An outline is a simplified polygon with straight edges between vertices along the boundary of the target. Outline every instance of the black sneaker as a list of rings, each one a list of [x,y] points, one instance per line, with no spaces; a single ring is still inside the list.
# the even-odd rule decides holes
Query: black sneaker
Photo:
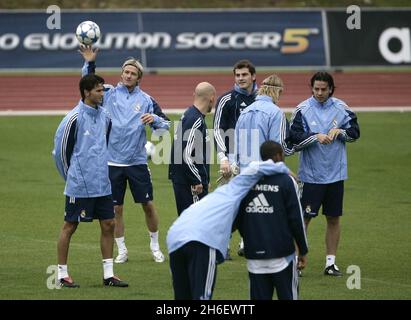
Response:
[[[237,252],[238,256],[244,256],[244,248],[242,248],[240,247]]]
[[[114,276],[107,279],[103,279],[103,282],[104,286],[124,287],[128,287],[128,283],[121,280],[118,277]]]
[[[67,277],[59,279],[60,285],[60,287],[73,288],[78,288],[81,286],[77,284],[70,278],[72,277]]]
[[[339,269],[335,264],[332,265],[325,268],[324,273],[326,275],[332,276],[336,276],[338,277],[343,275],[341,271]]]

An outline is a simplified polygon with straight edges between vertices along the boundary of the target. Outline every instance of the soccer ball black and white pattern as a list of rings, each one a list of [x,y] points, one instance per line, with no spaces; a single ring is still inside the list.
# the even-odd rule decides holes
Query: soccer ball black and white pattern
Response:
[[[148,141],[147,142],[145,145],[146,154],[148,159],[152,159],[150,158],[154,155],[155,151],[155,146],[152,142]]]
[[[77,26],[76,32],[76,36],[79,42],[84,45],[90,45],[96,43],[100,37],[100,29],[98,25],[95,22],[91,21],[85,21],[81,23]]]

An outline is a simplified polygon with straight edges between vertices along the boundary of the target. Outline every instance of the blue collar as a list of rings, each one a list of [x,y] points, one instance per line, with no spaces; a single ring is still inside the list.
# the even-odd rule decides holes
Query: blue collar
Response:
[[[311,96],[309,100],[310,100],[310,104],[316,107],[322,108],[326,108],[330,107],[333,103],[333,101],[331,97],[329,97],[326,101],[322,103],[317,100],[314,96]]]
[[[256,98],[256,100],[260,100],[267,101],[273,103],[273,101],[271,97],[266,95],[257,95]]]
[[[132,94],[137,93],[141,90],[138,85],[130,92],[129,91],[127,87],[121,82],[119,82],[118,85],[118,87],[122,88],[121,89],[126,91],[127,93]]]
[[[245,90],[241,88],[236,84],[234,86],[234,91],[235,91],[241,94],[246,96],[250,96],[255,95],[258,88],[255,82],[253,84],[253,88],[251,93],[250,94]]]
[[[199,113],[204,119],[206,115],[201,112],[195,105],[190,106],[195,109],[195,111]]]
[[[80,108],[81,108],[87,113],[91,115],[96,115],[99,111],[99,107],[95,108],[86,104],[82,101],[80,101]]]

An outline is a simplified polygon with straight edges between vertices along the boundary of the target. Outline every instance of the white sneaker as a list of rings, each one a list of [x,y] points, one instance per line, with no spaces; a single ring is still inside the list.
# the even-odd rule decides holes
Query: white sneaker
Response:
[[[117,254],[119,255],[115,258],[114,262],[119,264],[124,263],[128,261],[128,253],[127,251],[125,252]]]
[[[152,255],[155,262],[161,263],[165,261],[165,258],[162,252],[160,251],[162,250],[152,250]]]

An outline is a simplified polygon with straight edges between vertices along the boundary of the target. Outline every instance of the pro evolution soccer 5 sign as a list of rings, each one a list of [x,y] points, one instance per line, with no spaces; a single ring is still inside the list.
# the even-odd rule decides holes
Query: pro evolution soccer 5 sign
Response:
[[[100,67],[117,68],[122,60],[130,55],[140,59],[146,67],[152,68],[217,67],[231,67],[237,60],[247,58],[259,66],[323,66],[325,62],[325,53],[321,12],[317,11],[145,11],[138,12],[130,11],[57,12],[60,20],[54,29],[50,21],[52,13],[43,12],[0,12],[0,68],[75,68],[82,64],[76,52],[78,46],[75,31],[78,24],[85,20],[91,20],[97,23],[101,30],[101,36],[96,45],[101,49],[98,63]]]

